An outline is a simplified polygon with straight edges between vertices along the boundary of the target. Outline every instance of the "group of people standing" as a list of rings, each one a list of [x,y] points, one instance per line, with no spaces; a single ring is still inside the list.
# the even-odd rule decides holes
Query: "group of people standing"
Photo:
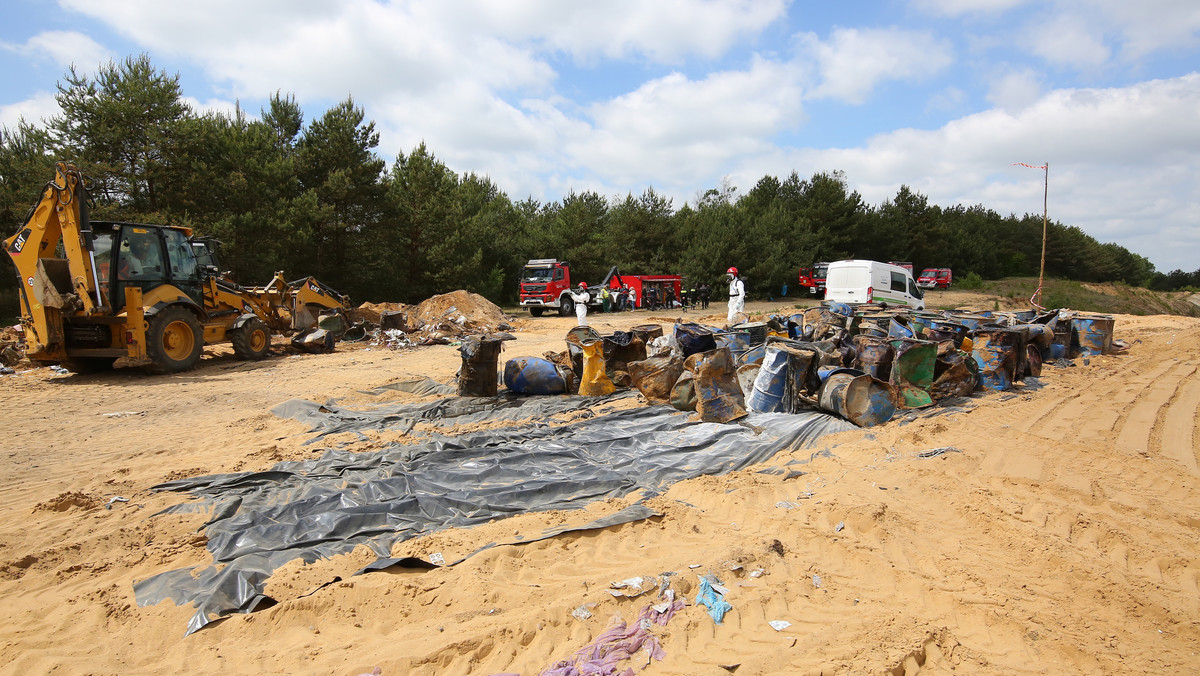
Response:
[[[702,309],[707,309],[711,295],[711,289],[707,283],[703,283],[698,287],[682,291],[681,298],[676,299],[672,290],[664,288],[661,293],[655,285],[647,285],[643,299],[643,306],[653,310],[678,306],[684,309],[698,305]],[[601,288],[600,293],[602,312],[633,310],[637,305],[637,291],[624,283],[620,288],[614,290],[606,286]],[[730,267],[725,274],[729,283],[729,294],[727,323],[732,326],[739,315],[744,311],[745,295],[745,285],[738,275],[737,267]],[[575,306],[578,325],[587,326],[586,316],[591,295],[585,282],[580,282],[576,290],[570,293]]]

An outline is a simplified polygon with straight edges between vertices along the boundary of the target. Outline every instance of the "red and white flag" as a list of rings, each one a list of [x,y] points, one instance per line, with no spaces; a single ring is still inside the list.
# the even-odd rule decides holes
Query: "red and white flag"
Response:
[[[1037,166],[1025,163],[1019,163],[1014,163],[1009,166],[1020,166],[1029,168],[1040,169],[1045,169],[1048,167],[1045,165]]]

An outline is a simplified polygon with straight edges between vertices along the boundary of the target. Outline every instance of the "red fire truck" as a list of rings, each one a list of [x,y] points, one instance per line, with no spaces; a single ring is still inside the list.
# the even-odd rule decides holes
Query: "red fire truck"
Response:
[[[952,283],[952,270],[948,268],[926,268],[917,279],[917,285],[922,288],[931,289],[935,288],[940,289],[949,289]]]
[[[806,289],[809,294],[817,298],[824,298],[826,283],[826,276],[829,262],[819,262],[810,268],[799,268],[799,286]]]
[[[573,286],[568,262],[555,259],[534,259],[528,261],[523,270],[520,283],[520,304],[529,309],[531,316],[540,316],[548,309],[557,310],[561,316],[568,316],[574,313],[574,302],[570,295]],[[600,289],[605,286],[613,290],[620,289],[622,285],[628,285],[635,293],[635,307],[644,307],[646,291],[651,287],[656,287],[660,304],[666,296],[679,300],[682,290],[682,277],[678,275],[621,275],[615,265],[600,283],[588,285],[589,306],[601,306]]]

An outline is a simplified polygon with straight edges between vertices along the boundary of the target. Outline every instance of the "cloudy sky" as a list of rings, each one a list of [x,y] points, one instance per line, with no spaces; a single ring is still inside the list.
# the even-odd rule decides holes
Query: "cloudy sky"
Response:
[[[1160,271],[1200,269],[1200,2],[1193,0],[858,0],[851,2],[763,0],[432,0],[426,2],[358,0],[5,0],[5,20],[0,28],[0,125],[53,116],[55,86],[70,64],[93,74],[98,63],[146,52],[157,67],[180,75],[184,92],[196,109],[231,110],[236,102],[255,115],[274,91],[294,94],[310,120],[350,94],[382,132],[379,153],[388,163],[423,140],[453,171],[487,174],[514,199],[554,200],[572,189],[622,197],[652,186],[679,206],[725,181],[745,193],[761,176],[840,170],[869,203],[880,204],[905,183],[939,205],[982,204],[1003,214],[1042,213],[1043,172],[1010,165],[1049,163],[1049,217],[1148,257]]]

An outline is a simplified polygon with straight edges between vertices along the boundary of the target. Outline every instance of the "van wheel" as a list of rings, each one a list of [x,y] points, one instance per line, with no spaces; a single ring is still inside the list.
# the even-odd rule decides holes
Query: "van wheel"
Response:
[[[529,307],[529,311],[532,317],[538,317],[542,316],[543,312],[543,308],[539,307]]]
[[[269,354],[270,342],[270,332],[267,326],[260,319],[252,318],[232,333],[231,341],[236,357],[245,360],[261,360]]]
[[[166,308],[151,318],[146,337],[147,341],[146,350],[151,363],[149,367],[151,372],[161,374],[181,372],[193,368],[199,360],[203,345],[203,335],[199,322],[189,310],[179,306]]]
[[[568,296],[564,296],[561,300],[560,308],[559,312],[560,316],[567,317],[571,315],[574,311],[574,300]]]

